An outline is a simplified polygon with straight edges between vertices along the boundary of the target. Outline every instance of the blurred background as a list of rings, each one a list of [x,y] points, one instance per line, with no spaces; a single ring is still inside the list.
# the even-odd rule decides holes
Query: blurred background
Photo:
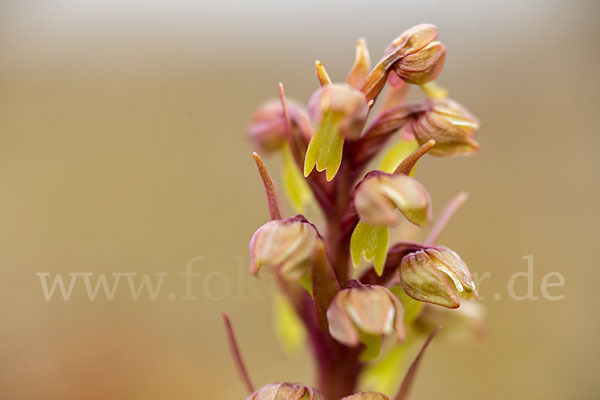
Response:
[[[487,310],[489,337],[480,344],[457,347],[439,343],[429,349],[412,398],[478,399],[599,399],[596,367],[600,352],[596,338],[600,324],[594,289],[600,277],[597,258],[599,203],[598,119],[600,3],[593,1],[367,1],[253,1],[81,0],[49,1],[4,0],[0,1],[0,389],[4,399],[240,399],[245,397],[226,345],[220,310],[229,311],[256,385],[277,381],[312,382],[313,372],[307,355],[289,359],[276,344],[272,326],[272,287],[267,277],[253,281],[247,271],[249,237],[268,217],[264,194],[244,134],[249,115],[263,100],[275,96],[277,82],[285,82],[287,95],[305,103],[317,86],[312,63],[320,58],[335,81],[344,80],[353,60],[355,39],[365,36],[373,61],[378,59],[389,42],[407,28],[423,21],[436,24],[450,53],[438,82],[482,120],[480,152],[471,158],[444,160],[429,157],[419,167],[418,178],[428,187],[437,210],[460,189],[472,195],[440,242],[460,252],[475,273],[491,275],[479,287]],[[152,284],[167,273],[154,302],[145,290],[134,302],[124,275],[111,302],[102,291],[90,302],[80,275],[67,302],[57,292],[47,302],[38,274],[46,272],[49,286],[56,275],[78,272],[100,274],[126,273],[149,274]],[[532,289],[538,301],[518,301],[509,297],[506,284],[514,273],[527,270],[528,255],[533,255]],[[542,280],[549,272],[561,272],[565,287],[551,287],[548,292],[563,299],[552,302],[541,295]],[[193,279],[192,299],[186,299],[184,273],[189,262],[200,276]],[[524,278],[515,285],[518,294],[528,293]],[[279,157],[267,159],[272,171],[278,171]]]

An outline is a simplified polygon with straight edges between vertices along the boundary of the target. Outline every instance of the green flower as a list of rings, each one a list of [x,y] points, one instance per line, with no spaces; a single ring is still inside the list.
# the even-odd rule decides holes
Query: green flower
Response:
[[[432,139],[437,143],[430,151],[431,155],[442,157],[462,155],[468,155],[478,150],[479,144],[472,138],[480,125],[477,119],[468,111],[458,103],[449,99],[437,99],[430,100],[428,110],[417,114],[413,118],[408,125],[408,130],[413,133],[418,142],[422,144]]]
[[[298,215],[292,218],[269,221],[257,230],[250,241],[250,271],[256,275],[263,266],[281,269],[284,275],[298,277],[304,275],[303,267],[312,254],[319,235],[315,227],[302,216]]]
[[[316,91],[311,98],[309,105],[309,111],[311,118],[317,125],[317,129],[309,144],[306,154],[304,169],[305,177],[309,175],[316,165],[317,172],[326,170],[326,176],[329,181],[335,176],[341,163],[344,140],[357,140],[360,136],[368,114],[368,106],[363,93],[345,84],[327,84]]]
[[[374,285],[362,285],[357,281],[353,281],[354,286],[340,291],[335,296],[327,312],[330,334],[339,342],[349,346],[355,346],[364,341],[366,335],[381,337],[394,333],[401,343],[405,335],[403,321],[404,310],[400,301],[386,287]]]
[[[373,260],[376,271],[380,276],[384,268],[389,238],[388,227],[397,225],[401,221],[400,213],[413,224],[420,226],[426,225],[431,220],[431,211],[430,198],[425,188],[415,179],[403,174],[389,174],[378,171],[368,175],[357,187],[354,202],[360,220],[351,237],[351,253],[353,264],[357,266],[362,255],[368,261]]]

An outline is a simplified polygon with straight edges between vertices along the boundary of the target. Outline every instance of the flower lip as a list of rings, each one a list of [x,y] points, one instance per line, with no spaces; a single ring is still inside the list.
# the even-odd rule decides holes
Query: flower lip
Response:
[[[315,166],[318,172],[326,171],[326,177],[329,182],[334,178],[342,162],[344,144],[345,140],[355,141],[360,138],[367,118],[369,109],[365,95],[359,90],[353,88],[346,84],[325,84],[314,93],[309,103],[309,113],[316,126],[316,130],[309,143],[306,152],[304,166],[304,177],[309,176]]]

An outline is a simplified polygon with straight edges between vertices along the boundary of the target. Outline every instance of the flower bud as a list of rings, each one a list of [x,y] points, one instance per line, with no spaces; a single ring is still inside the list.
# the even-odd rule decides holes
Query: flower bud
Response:
[[[282,399],[289,400],[324,400],[324,398],[320,392],[310,387],[287,383],[271,383],[259,389],[248,397],[246,400],[278,400]]]
[[[364,39],[359,39],[356,44],[355,61],[353,66],[347,78],[346,82],[353,88],[360,89],[365,79],[369,72],[370,68],[370,58],[366,43]]]
[[[286,276],[302,276],[302,271],[297,271],[311,255],[319,235],[315,227],[301,215],[290,218],[270,221],[257,230],[250,241],[250,271],[256,275],[260,269],[264,266],[280,269]]]
[[[374,392],[360,392],[353,395],[342,398],[341,400],[389,400],[389,398],[385,395],[380,393]]]
[[[311,118],[318,126],[316,131],[309,144],[306,155],[303,175],[308,176],[316,164],[317,171],[327,170],[327,180],[333,179],[341,163],[344,139],[357,140],[360,136],[368,115],[368,106],[364,94],[360,91],[352,88],[345,84],[327,84],[316,91],[311,98],[309,105],[309,111]]]
[[[408,29],[395,39],[392,42],[385,51],[386,59],[393,56],[397,59],[417,52],[425,47],[437,38],[438,34],[438,29],[434,25],[428,24],[419,24]]]
[[[407,30],[390,44],[386,50],[383,57],[380,61],[371,71],[365,79],[361,89],[368,101],[376,99],[383,88],[387,79],[388,75],[398,61],[412,54],[416,53],[434,41],[437,36],[438,31],[435,26],[428,24],[419,24]]]
[[[469,270],[463,260],[453,251],[444,247],[430,247],[406,255],[402,260],[399,271],[400,279],[402,285],[407,294],[417,300],[435,304],[450,308],[458,308],[460,304],[460,298],[467,299],[477,298],[477,292]]]
[[[430,101],[429,110],[416,114],[408,125],[410,130],[421,145],[432,139],[437,143],[429,153],[435,156],[447,156],[466,155],[475,152],[479,147],[478,143],[473,139],[476,130],[479,129],[479,122],[472,114],[457,103],[448,99],[438,99]]]
[[[356,286],[341,290],[335,296],[327,312],[330,334],[339,342],[349,346],[357,346],[360,342],[361,333],[379,336],[388,335],[395,332],[398,341],[403,341],[404,337],[403,315],[404,311],[401,303],[388,289],[382,286],[370,285],[365,285],[355,282]]]
[[[430,198],[425,188],[415,179],[403,174],[393,174],[381,173],[368,176],[359,184],[355,197],[355,205],[361,221],[373,226],[394,226],[400,222],[400,216],[395,212],[396,208],[412,223],[419,226],[425,226],[431,218],[431,211]]]
[[[437,41],[433,41],[422,49],[399,60],[394,66],[394,70],[399,77],[407,83],[420,85],[436,79],[442,69],[445,59],[447,51],[444,45]]]
[[[260,106],[251,117],[248,129],[248,136],[252,143],[263,153],[270,153],[280,149],[287,139],[285,116],[280,99],[268,101]],[[307,113],[303,107],[292,101],[288,100],[287,105],[292,123],[291,129],[293,135],[301,135],[306,142],[310,141],[311,131],[310,122]]]
[[[354,89],[346,84],[330,84],[322,87],[315,92],[312,96],[309,103],[309,113],[312,120],[321,125],[325,116],[330,113],[334,115],[338,121],[338,132],[347,139],[355,139],[359,138],[368,114],[368,107],[364,95],[361,91]]]

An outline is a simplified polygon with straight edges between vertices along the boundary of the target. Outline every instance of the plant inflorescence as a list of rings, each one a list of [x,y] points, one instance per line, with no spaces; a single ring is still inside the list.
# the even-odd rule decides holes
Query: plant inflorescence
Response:
[[[437,244],[438,238],[451,217],[466,199],[466,193],[459,193],[445,207],[431,226],[432,210],[430,197],[424,186],[413,177],[416,164],[423,156],[448,157],[471,154],[479,148],[473,136],[479,127],[477,119],[463,107],[447,97],[447,92],[434,83],[444,64],[447,48],[437,40],[437,28],[426,23],[409,29],[392,42],[379,62],[372,68],[364,39],[357,42],[355,61],[344,83],[332,83],[323,65],[316,61],[316,73],[320,86],[312,96],[307,109],[285,97],[283,87],[279,84],[279,98],[262,105],[251,118],[248,137],[261,154],[282,153],[284,189],[292,205],[299,213],[307,209],[320,210],[320,223],[312,223],[300,213],[292,217],[282,216],[275,185],[260,156],[253,154],[266,190],[271,220],[258,229],[250,241],[250,269],[253,275],[268,269],[277,283],[278,318],[282,340],[292,347],[304,339],[311,351],[316,367],[317,376],[315,388],[291,383],[271,383],[255,391],[242,359],[229,319],[225,316],[233,354],[250,394],[249,399],[399,399],[406,399],[425,348],[444,323],[448,337],[479,335],[482,329],[475,285],[465,262],[452,250]],[[405,224],[429,228],[428,235],[422,242],[410,237],[390,244],[390,229]],[[405,353],[424,335],[428,338],[402,379],[399,373]],[[410,86],[419,86],[425,94],[424,100],[407,104],[406,99]]]

